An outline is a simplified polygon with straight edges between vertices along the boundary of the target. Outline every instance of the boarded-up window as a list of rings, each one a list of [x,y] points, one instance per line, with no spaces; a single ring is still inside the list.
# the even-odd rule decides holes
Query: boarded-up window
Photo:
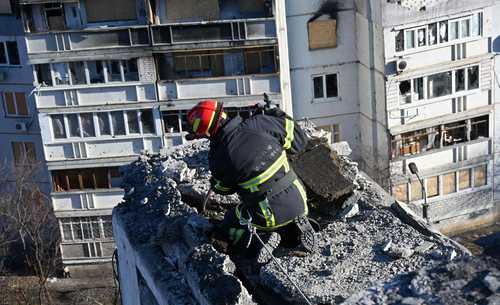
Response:
[[[462,190],[467,189],[471,187],[471,180],[470,169],[466,169],[464,170],[460,170],[459,173],[459,190]]]
[[[393,196],[397,199],[395,200],[406,202],[407,200],[407,184],[405,183],[403,184],[401,184],[394,187],[393,192]]]
[[[28,110],[27,106],[26,97],[24,93],[20,92],[16,92],[15,95],[16,98],[17,112],[18,115],[24,115],[24,116],[28,115]]]
[[[423,197],[422,188],[419,181],[417,180],[411,182],[411,201],[421,200]]]
[[[439,195],[439,183],[438,176],[433,176],[435,177],[431,177],[427,178],[427,195],[429,198],[434,197]]]
[[[219,12],[220,12],[218,0],[167,0],[166,3],[166,8],[167,18],[169,22],[180,21],[194,20],[198,19],[209,20],[215,20],[219,19]]]
[[[4,95],[4,99],[6,107],[6,111],[8,115],[9,114],[15,115],[16,113],[16,109],[14,101],[13,94],[10,92],[5,92]]]
[[[87,22],[92,23],[96,22],[115,21],[128,20],[132,20],[136,19],[136,0],[86,0],[85,5],[87,17]]]
[[[334,48],[337,46],[336,37],[336,20],[317,20],[308,23],[309,41],[309,49],[311,50],[327,48]]]
[[[0,14],[12,14],[12,10],[10,0],[4,0],[0,1]]]
[[[456,173],[454,172],[452,173],[451,173],[443,175],[443,194],[445,195],[453,193],[457,192],[456,191]]]
[[[478,187],[483,186],[487,184],[487,169],[486,165],[482,165],[475,168],[474,169],[474,187]]]

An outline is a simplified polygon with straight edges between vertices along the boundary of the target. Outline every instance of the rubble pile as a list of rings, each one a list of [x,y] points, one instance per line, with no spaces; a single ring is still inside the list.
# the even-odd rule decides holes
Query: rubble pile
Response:
[[[439,234],[408,221],[393,210],[394,201],[375,184],[368,181],[357,171],[357,164],[349,160],[350,149],[339,143],[332,149],[322,141],[313,141],[307,153],[293,160],[294,167],[309,189],[309,193],[315,194],[312,215],[320,224],[319,251],[310,255],[293,248],[280,247],[274,252],[278,262],[314,304],[421,304],[426,303],[449,304],[449,296],[455,293],[463,296],[464,303],[473,303],[481,297],[493,300],[498,296],[498,274],[489,264],[471,259],[465,250]],[[213,247],[209,237],[212,226],[208,219],[219,219],[227,209],[240,201],[237,196],[212,196],[209,213],[201,214],[201,203],[209,189],[210,172],[207,167],[208,141],[195,141],[158,155],[142,157],[124,169],[124,202],[114,211],[125,225],[130,235],[143,245],[160,248],[170,267],[162,271],[166,282],[172,281],[172,304],[303,304],[304,300],[273,260],[262,267],[242,258],[231,258]],[[469,291],[476,291],[477,298],[471,298]],[[483,281],[489,269],[488,285]],[[472,287],[481,286],[479,290]]]

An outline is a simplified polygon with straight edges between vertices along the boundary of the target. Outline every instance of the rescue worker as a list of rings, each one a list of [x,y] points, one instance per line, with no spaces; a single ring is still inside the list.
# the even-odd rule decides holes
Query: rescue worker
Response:
[[[301,243],[307,251],[314,251],[314,231],[307,218],[308,212],[307,200],[305,188],[289,164],[288,155],[298,154],[306,148],[307,137],[301,128],[282,111],[276,108],[250,117],[245,120],[238,116],[230,120],[224,111],[223,104],[214,100],[206,100],[199,103],[188,112],[187,118],[192,128],[192,132],[187,139],[206,138],[210,139],[209,166],[212,174],[211,185],[213,192],[223,195],[238,193],[243,203],[227,212],[221,227],[235,250],[244,250],[250,239],[250,233],[245,224],[249,221],[258,231],[261,238],[270,250],[274,250],[280,242],[281,236],[275,231],[288,228],[285,232],[297,232]],[[265,263],[272,257],[253,237],[252,243],[258,263]]]

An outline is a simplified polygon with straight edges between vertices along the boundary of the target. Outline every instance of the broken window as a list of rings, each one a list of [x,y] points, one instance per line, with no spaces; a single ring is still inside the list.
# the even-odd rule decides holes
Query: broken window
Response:
[[[443,194],[446,195],[457,192],[456,191],[456,173],[454,172],[446,174],[445,173],[442,177],[443,181]]]
[[[427,185],[426,189],[427,193],[427,197],[430,198],[435,197],[439,195],[439,176],[434,176],[432,177],[428,177],[426,180]]]
[[[121,70],[121,62],[117,60],[111,60],[113,61],[108,61],[106,62],[108,83],[109,82],[122,81]]]
[[[471,187],[471,169],[465,169],[459,171],[459,190],[462,190],[467,189]]]
[[[51,72],[50,65],[48,64],[38,64],[40,65],[35,65],[36,74],[37,78],[37,83],[41,85],[42,86],[53,86]]]
[[[437,40],[438,34],[437,35],[438,29],[438,25],[437,23],[433,23],[428,26],[428,37],[429,45],[433,45],[437,44]]]
[[[66,63],[56,63],[52,64],[54,79],[57,85],[69,85],[69,80],[68,67]]]
[[[81,137],[80,127],[79,124],[78,115],[76,114],[68,114],[66,117],[68,122],[68,126],[69,136],[72,137]]]
[[[411,82],[410,80],[406,80],[399,83],[400,99],[400,103],[402,104],[406,104],[411,103],[412,98],[411,93]]]
[[[426,44],[426,37],[427,39],[426,33],[426,29],[424,28],[422,29],[418,29],[417,34],[418,45],[419,47],[427,45]]]
[[[112,123],[113,129],[113,135],[124,135],[126,134],[125,129],[125,124],[123,114],[123,112],[119,111],[114,111],[116,112],[111,112]]]
[[[139,76],[137,64],[137,59],[132,59],[121,62],[123,63],[124,76],[125,80],[126,81],[139,81]]]
[[[64,121],[64,116],[62,115],[52,115],[51,117],[53,133],[55,139],[66,138],[65,126]]]
[[[177,113],[169,114],[168,113],[163,115],[163,119],[166,133],[175,133],[180,132],[179,119],[179,117]],[[186,130],[189,131],[189,130],[190,129]]]
[[[337,74],[329,74],[313,77],[313,83],[314,97],[315,99],[330,98],[338,97],[338,79]]]
[[[99,126],[100,135],[111,135],[111,130],[108,113],[106,112],[99,112],[101,113],[97,113],[98,124]]]
[[[62,3],[52,3],[50,4],[44,4],[43,6],[43,10],[44,10],[48,28],[50,31],[61,30],[65,30],[66,28],[65,24],[64,11]]]
[[[83,134],[83,137],[95,137],[95,131],[93,118],[93,114],[91,113],[82,113],[80,116],[81,120],[82,130]]]
[[[31,164],[35,163],[37,159],[36,155],[35,144],[32,142],[12,142],[12,148],[14,160],[14,164],[17,165],[22,165]]]
[[[476,89],[479,88],[479,66],[475,66],[467,68],[468,74],[468,90]]]
[[[127,118],[128,127],[130,135],[131,134],[136,134],[140,133],[139,127],[139,123],[137,117],[137,113],[134,109],[133,111],[128,111],[126,112]]]
[[[275,59],[275,49],[262,49],[260,50],[253,50],[244,52],[245,60],[245,74],[257,74],[274,73],[277,71],[277,67]]]
[[[455,71],[455,88],[456,92],[462,91],[465,90],[465,69],[460,69]]]
[[[481,116],[483,117],[473,118],[471,121],[471,132],[470,136],[471,140],[475,140],[481,138],[488,138],[489,136],[489,123],[488,125],[489,117],[487,116]]]
[[[458,122],[450,123],[445,125],[442,133],[443,143],[444,146],[448,146],[453,145],[458,143],[462,143],[467,141],[467,125],[465,121],[460,121]]]
[[[155,132],[154,120],[152,111],[150,110],[142,110],[140,113],[141,122],[144,135],[145,134],[154,134]]]
[[[452,74],[451,70],[446,72],[439,73],[430,75],[429,74],[427,83],[428,85],[428,98],[434,98],[448,95],[452,93]]]
[[[421,200],[423,197],[422,188],[420,182],[417,180],[415,180],[411,182],[411,189],[410,200],[413,201]]]
[[[404,51],[404,32],[405,31],[401,30],[397,32],[396,37],[396,43],[395,41],[396,47],[396,52],[399,52]]]
[[[22,116],[28,116],[29,112],[25,93],[21,92],[4,92],[4,100],[6,113],[7,115]]]
[[[480,165],[482,166],[475,167],[474,170],[474,187],[478,187],[485,186],[487,183],[487,166],[485,165]]]
[[[69,170],[58,170],[52,171],[52,176],[54,184],[54,191],[59,192],[72,190],[95,189],[100,189],[102,188],[106,189],[110,188],[109,178],[110,180],[110,170],[113,168],[87,168],[89,169]]]
[[[413,80],[413,101],[421,100],[424,99],[424,79],[421,77]]]
[[[408,189],[407,183],[403,183],[403,184],[396,185],[393,189],[393,195],[397,201],[407,202],[407,187]]]
[[[10,65],[20,65],[20,59],[16,41],[6,41],[5,43],[8,56],[8,60]]]
[[[415,47],[415,31],[413,30],[409,30],[407,31],[406,31],[404,36],[405,40],[405,49],[411,49]]]
[[[335,48],[337,45],[336,28],[337,30],[337,21],[334,19],[329,19],[327,20],[316,20],[309,22],[308,21],[309,49],[312,50],[328,48]]]
[[[439,23],[439,35],[440,43],[444,43],[448,41],[448,22],[446,21]]]
[[[85,0],[85,9],[88,23],[104,22],[128,20],[132,20],[136,19],[136,0],[108,0],[104,1],[100,0]]]
[[[91,61],[87,62],[87,67],[89,72],[90,78],[90,83],[94,84],[95,83],[104,83],[104,79],[102,62],[100,61]]]
[[[86,84],[87,83],[85,73],[85,67],[83,62],[70,62],[69,64],[69,68],[71,77],[71,81],[72,85]]]

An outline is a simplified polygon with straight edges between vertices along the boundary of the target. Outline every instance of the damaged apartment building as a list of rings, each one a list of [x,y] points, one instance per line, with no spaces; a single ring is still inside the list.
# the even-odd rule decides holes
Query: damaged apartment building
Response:
[[[30,68],[33,114],[37,111],[43,147],[38,155],[47,166],[51,182],[50,198],[61,228],[63,262],[67,265],[91,264],[110,261],[114,248],[111,224],[111,210],[123,197],[119,167],[132,161],[142,152],[158,152],[162,148],[183,143],[186,130],[186,111],[204,98],[215,98],[224,102],[229,115],[246,117],[252,113],[254,105],[262,100],[263,93],[267,93],[271,101],[285,109],[292,108],[282,103],[282,95],[289,94],[288,73],[280,74],[280,70],[288,71],[288,60],[282,61],[279,53],[286,41],[276,29],[279,24],[285,22],[284,1],[209,0],[205,1],[155,0],[21,0],[11,1],[12,19],[17,15],[26,48],[24,53]],[[4,100],[11,96],[4,92]]]

